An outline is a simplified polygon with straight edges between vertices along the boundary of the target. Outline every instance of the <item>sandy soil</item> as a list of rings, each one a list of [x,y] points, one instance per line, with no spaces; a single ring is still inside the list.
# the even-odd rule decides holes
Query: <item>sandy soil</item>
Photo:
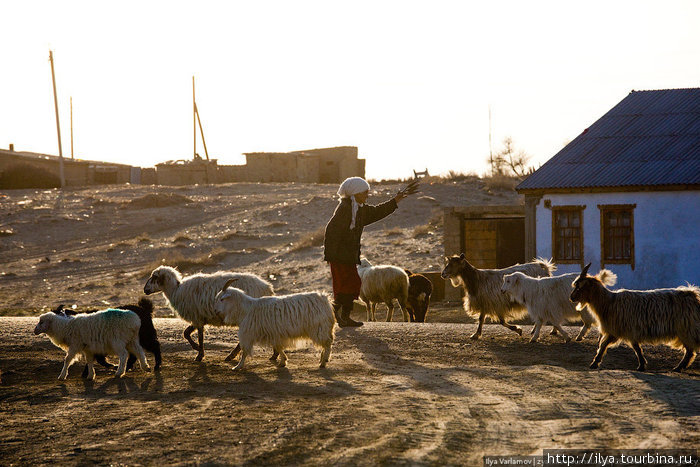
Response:
[[[149,272],[160,263],[176,265],[185,273],[223,269],[252,272],[268,278],[280,293],[308,290],[330,290],[330,273],[322,258],[322,231],[338,202],[332,198],[337,185],[289,184],[241,184],[184,187],[114,186],[67,190],[16,190],[0,192],[0,316],[35,315],[60,303],[81,308],[114,305],[137,301]],[[404,200],[394,214],[367,228],[363,237],[363,252],[374,264],[390,263],[421,271],[440,270],[443,251],[441,228],[443,207],[474,204],[512,204],[520,201],[513,190],[490,189],[478,180],[456,183],[425,183],[420,194]],[[389,199],[401,186],[397,184],[376,185],[368,202],[375,204]],[[159,317],[174,316],[161,299],[157,304]]]
[[[292,350],[287,368],[276,368],[267,358],[270,352],[260,348],[242,372],[234,372],[223,359],[236,340],[234,331],[214,327],[207,332],[205,361],[198,364],[180,334],[185,325],[178,319],[156,319],[164,354],[164,366],[159,374],[135,371],[118,381],[106,370],[99,370],[94,384],[80,379],[81,364],[73,367],[67,382],[57,382],[62,355],[46,338],[31,336],[35,318],[0,318],[2,382],[0,389],[0,450],[4,464],[100,463],[153,465],[190,463],[295,465],[300,464],[481,465],[482,455],[540,454],[543,448],[695,448],[700,442],[700,370],[696,364],[686,375],[667,372],[680,358],[680,353],[660,346],[648,349],[650,372],[629,371],[637,364],[631,348],[612,349],[598,372],[586,368],[595,350],[595,334],[581,343],[564,344],[552,335],[535,345],[497,325],[486,326],[483,341],[468,340],[476,325],[449,323],[368,323],[360,329],[339,329],[328,368],[318,369],[319,352],[313,349]]]
[[[78,363],[65,382],[57,381],[64,355],[44,337],[31,334],[38,314],[61,303],[81,309],[138,301],[149,270],[161,261],[179,264],[185,273],[223,269],[251,271],[268,277],[279,292],[330,288],[329,275],[315,234],[332,213],[335,186],[234,184],[214,187],[103,187],[63,192],[26,190],[0,193],[0,316],[0,327],[0,458],[3,464],[252,464],[291,465],[305,464],[482,465],[482,455],[539,455],[544,448],[695,448],[700,442],[700,362],[681,375],[669,371],[680,359],[680,352],[662,346],[646,348],[650,372],[635,372],[635,354],[627,347],[611,349],[598,372],[587,369],[596,347],[595,331],[580,343],[563,344],[558,337],[546,335],[537,345],[497,325],[486,325],[482,341],[468,340],[476,325],[457,304],[437,304],[425,324],[401,323],[397,312],[392,323],[367,323],[359,329],[339,329],[328,369],[318,369],[319,352],[313,348],[291,351],[287,369],[276,368],[267,358],[270,350],[258,349],[243,371],[234,373],[223,359],[236,342],[235,329],[207,328],[205,361],[199,364],[181,335],[186,323],[172,316],[161,296],[155,296],[164,363],[161,373],[133,372],[119,381],[100,368],[94,383],[82,380]],[[421,196],[405,200],[397,213],[365,232],[363,252],[372,259],[422,270],[439,270],[442,251],[440,213],[444,206],[471,204],[506,204],[519,201],[512,191],[489,190],[480,181],[426,185]],[[378,186],[374,201],[386,200],[399,185]],[[358,306],[355,319],[364,319]]]

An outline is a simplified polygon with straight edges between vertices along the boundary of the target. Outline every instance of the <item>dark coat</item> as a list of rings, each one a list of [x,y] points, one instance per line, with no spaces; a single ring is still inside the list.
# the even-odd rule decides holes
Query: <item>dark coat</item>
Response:
[[[396,202],[393,198],[386,202],[375,206],[366,204],[357,209],[355,229],[350,229],[352,217],[352,202],[350,198],[342,198],[326,227],[324,241],[324,261],[345,264],[360,264],[360,241],[362,233],[364,227],[379,220],[394,212],[398,207]]]

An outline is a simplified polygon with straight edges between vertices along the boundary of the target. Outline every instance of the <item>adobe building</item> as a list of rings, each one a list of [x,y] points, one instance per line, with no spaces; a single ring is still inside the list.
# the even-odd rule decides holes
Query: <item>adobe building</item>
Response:
[[[139,183],[140,175],[140,168],[128,165],[63,157],[64,175],[66,186],[79,186],[99,184]],[[59,177],[60,171],[60,160],[58,156],[30,152],[16,151],[11,144],[9,149],[0,149],[0,173],[10,167],[18,164],[29,165],[43,169]]]
[[[201,184],[212,184],[219,183],[219,178],[217,160],[211,160],[195,159],[193,160],[180,160],[163,162],[156,165],[156,176],[158,185],[176,186]]]
[[[340,183],[346,178],[354,176],[364,177],[365,171],[365,159],[358,159],[358,148],[349,146],[307,150],[282,153],[273,153],[265,152],[245,153],[246,158],[245,173],[244,177],[246,181],[255,182],[296,182],[319,183]]]

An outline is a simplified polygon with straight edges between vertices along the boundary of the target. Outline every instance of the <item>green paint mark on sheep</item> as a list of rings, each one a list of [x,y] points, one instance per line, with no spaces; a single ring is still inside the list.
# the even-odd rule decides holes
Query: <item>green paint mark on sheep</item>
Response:
[[[131,313],[129,311],[117,309],[110,308],[106,310],[104,315],[106,319],[120,319],[127,316],[127,313]]]

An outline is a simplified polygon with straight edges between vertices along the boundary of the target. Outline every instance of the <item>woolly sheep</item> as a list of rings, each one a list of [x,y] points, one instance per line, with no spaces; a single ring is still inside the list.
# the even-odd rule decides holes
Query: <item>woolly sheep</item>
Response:
[[[407,309],[412,321],[419,322],[425,322],[425,318],[427,314],[430,303],[430,299],[433,289],[432,283],[428,278],[421,274],[414,274],[409,270],[405,270],[409,280],[407,305]]]
[[[58,346],[66,351],[63,368],[58,379],[63,380],[67,379],[68,369],[79,354],[83,354],[88,365],[87,379],[93,380],[95,376],[93,362],[95,354],[110,355],[118,355],[120,362],[115,376],[121,377],[125,374],[127,361],[130,352],[138,356],[140,367],[146,371],[151,370],[146,361],[144,352],[138,341],[139,330],[141,323],[139,316],[130,311],[111,309],[88,314],[83,314],[72,317],[51,312],[42,314],[34,330],[35,335],[46,333],[54,345]]]
[[[141,323],[139,331],[139,342],[144,350],[154,354],[155,362],[154,370],[159,371],[162,361],[161,352],[156,330],[153,324],[152,313],[153,315],[153,305],[152,301],[142,296],[137,305],[130,304],[114,307],[118,309],[131,311],[135,313],[139,316]],[[107,368],[113,369],[118,367],[107,362],[105,356],[106,355],[96,354],[95,359],[98,363]],[[52,312],[59,314],[63,313],[68,316],[74,316],[79,313],[69,309],[64,309],[62,304]],[[126,371],[130,371],[137,359],[136,355],[130,354],[127,362]],[[83,377],[87,376],[88,369],[87,364],[83,371]],[[93,313],[100,310],[95,309],[85,311],[85,313]]]
[[[192,324],[184,330],[183,335],[193,349],[198,351],[195,361],[202,361],[204,354],[204,325],[223,326],[225,322],[214,312],[214,304],[216,296],[226,282],[231,279],[238,279],[237,285],[253,297],[258,297],[274,294],[272,285],[256,275],[245,273],[218,272],[211,274],[198,273],[184,278],[176,269],[168,266],[160,266],[153,271],[144,287],[144,293],[148,295],[158,292],[163,292],[171,309],[177,313],[181,318]],[[198,333],[198,346],[191,337],[191,333],[196,329]],[[225,360],[230,360],[234,355],[235,349]]]
[[[511,299],[500,291],[504,275],[519,271],[533,277],[551,276],[556,267],[549,261],[539,258],[530,263],[518,264],[502,269],[479,269],[474,267],[466,260],[465,254],[459,256],[445,257],[446,265],[441,275],[444,280],[449,279],[454,287],[460,286],[465,290],[464,307],[467,312],[478,315],[479,319],[478,328],[470,339],[478,339],[481,335],[486,315],[497,319],[501,325],[522,335],[522,329],[518,326],[509,324],[507,319],[523,317],[527,312],[526,308]]]
[[[691,285],[678,287],[674,289],[634,290],[623,289],[611,291],[606,288],[606,276],[613,273],[604,269],[594,277],[586,275],[591,263],[588,263],[574,282],[570,298],[572,302],[587,305],[598,320],[602,335],[597,352],[590,368],[594,369],[598,368],[609,346],[624,341],[634,349],[638,360],[637,371],[644,371],[647,363],[639,344],[658,344],[663,343],[676,348],[684,347],[685,354],[673,371],[681,371],[691,365],[700,347],[700,288]]]
[[[585,306],[579,311],[569,298],[573,281],[578,277],[578,273],[573,273],[552,277],[530,277],[518,271],[504,276],[501,291],[508,294],[515,301],[521,305],[526,306],[528,313],[535,324],[530,342],[534,343],[538,340],[541,327],[548,322],[552,324],[554,328],[559,331],[568,343],[571,339],[562,326],[565,321],[580,319],[584,322],[575,340],[581,341],[585,336],[595,321],[594,317]],[[611,280],[610,285],[615,283],[614,276]]]
[[[246,358],[252,354],[254,345],[271,346],[280,356],[279,367],[286,366],[287,357],[284,349],[294,347],[304,341],[310,341],[317,346],[322,348],[320,367],[325,367],[329,359],[334,336],[335,318],[329,296],[318,292],[299,293],[283,296],[272,296],[256,298],[250,296],[240,289],[228,286],[235,281],[230,279],[216,297],[215,310],[220,320],[226,324],[239,326],[239,340],[242,352],[239,363],[232,369],[237,370],[242,368]]]
[[[384,302],[388,308],[387,323],[392,320],[394,309],[393,300],[397,299],[403,315],[404,321],[410,321],[410,316],[407,310],[407,305],[409,281],[408,276],[404,270],[396,266],[384,265],[373,266],[366,258],[362,258],[357,270],[361,280],[360,298],[367,306],[367,321],[375,321],[375,310],[377,302]]]

